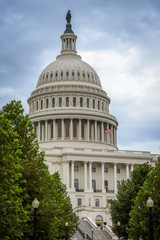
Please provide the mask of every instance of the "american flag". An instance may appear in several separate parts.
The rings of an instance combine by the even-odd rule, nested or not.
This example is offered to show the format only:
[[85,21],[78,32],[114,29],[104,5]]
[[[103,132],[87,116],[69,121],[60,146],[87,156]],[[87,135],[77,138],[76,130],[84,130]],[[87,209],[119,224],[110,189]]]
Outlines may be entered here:
[[110,129],[105,128],[105,132],[109,134],[112,134],[112,130]]

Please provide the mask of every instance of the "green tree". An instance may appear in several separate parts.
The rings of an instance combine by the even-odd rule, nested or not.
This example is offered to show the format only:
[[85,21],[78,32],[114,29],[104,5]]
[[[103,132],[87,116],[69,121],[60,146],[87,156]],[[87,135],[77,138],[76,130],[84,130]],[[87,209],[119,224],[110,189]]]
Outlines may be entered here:
[[159,220],[160,212],[160,158],[159,158],[154,169],[148,174],[148,177],[144,183],[137,196],[135,200],[135,205],[130,213],[129,230],[128,228],[129,233],[129,237],[136,240],[138,237],[143,236],[145,240],[149,240],[149,210],[146,204],[148,197],[151,197],[154,202],[154,205],[152,210],[153,216],[154,237],[154,239],[159,239],[160,233],[160,218]]
[[[3,158],[3,162],[6,162],[4,166],[4,171],[13,171],[13,177],[16,176],[16,181],[14,181],[12,185],[8,183],[7,188],[5,188],[2,181],[2,187],[4,187],[4,192],[11,191],[12,187],[14,196],[17,197],[17,204],[19,208],[18,213],[18,217],[15,216],[16,221],[14,221],[15,227],[17,229],[17,235],[13,237],[11,232],[10,234],[6,231],[3,232],[4,236],[0,239],[31,239],[33,232],[33,209],[31,203],[36,196],[40,203],[38,221],[37,235],[39,235],[39,239],[58,239],[62,234],[65,235],[65,229],[64,220],[68,219],[69,224],[68,233],[70,236],[74,232],[77,225],[77,218],[75,214],[72,210],[70,199],[67,194],[65,186],[62,183],[58,174],[57,173],[52,176],[49,172],[44,159],[44,153],[39,151],[38,143],[34,132],[32,123],[29,119],[28,115],[24,115],[24,111],[20,101],[12,101],[12,102],[3,107],[0,113],[1,118],[10,126],[9,130],[6,129],[6,134],[3,130],[3,134],[9,137],[1,140],[1,148],[5,148],[2,146],[7,146],[7,149],[4,149],[3,153],[7,157]],[[10,218],[10,226],[8,223],[8,228],[12,228],[11,222],[13,222],[13,218]],[[6,175],[6,181],[10,180],[11,175]],[[5,218],[2,217],[1,220],[5,226]],[[17,144],[15,149],[13,143]],[[5,205],[8,200],[6,196]],[[7,151],[9,152],[9,158],[7,155]],[[16,187],[18,192],[14,191]],[[15,225],[17,221],[19,224]],[[2,205],[2,211],[4,210]],[[19,227],[20,231],[18,231]]]
[[[129,226],[129,221],[130,217],[129,214],[131,210],[131,209],[134,205],[134,201],[140,188],[143,184],[148,174],[151,171],[152,167],[147,163],[143,163],[145,164],[140,165],[135,169],[132,171],[130,179],[124,180],[122,180],[120,187],[116,196],[118,198],[116,199],[111,201],[111,214],[113,225],[113,232],[118,235],[119,235],[125,239],[128,239],[128,232],[127,230]],[[118,220],[119,221],[121,225],[117,227],[117,225]]]

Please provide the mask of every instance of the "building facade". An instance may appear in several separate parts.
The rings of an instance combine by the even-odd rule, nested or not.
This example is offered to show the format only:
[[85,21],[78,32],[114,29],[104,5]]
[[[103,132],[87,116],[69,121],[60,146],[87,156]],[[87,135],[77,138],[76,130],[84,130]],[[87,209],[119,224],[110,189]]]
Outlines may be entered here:
[[[154,165],[156,160],[156,156],[147,152],[131,151],[119,150],[117,146],[117,132],[118,122],[116,118],[109,113],[109,109],[110,99],[102,88],[100,80],[94,69],[88,64],[81,59],[76,50],[76,41],[77,37],[72,30],[70,19],[68,16],[65,33],[61,36],[62,46],[61,54],[57,56],[55,61],[50,64],[44,69],[39,77],[36,88],[31,94],[28,100],[29,108],[29,116],[33,123],[35,131],[37,135],[41,151],[45,151],[46,159],[47,164],[51,173],[59,171],[62,181],[66,184],[68,192],[71,198],[73,206],[80,218],[87,218],[94,222],[111,225],[109,210],[110,199],[114,199],[121,180],[129,178],[131,171],[139,165],[148,162]],[[106,128],[112,130],[111,135],[105,132]]]

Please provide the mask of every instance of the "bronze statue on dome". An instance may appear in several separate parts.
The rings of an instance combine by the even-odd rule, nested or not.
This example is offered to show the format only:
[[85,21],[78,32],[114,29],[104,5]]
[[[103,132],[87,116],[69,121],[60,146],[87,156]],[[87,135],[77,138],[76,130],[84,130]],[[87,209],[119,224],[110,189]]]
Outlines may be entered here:
[[69,9],[66,16],[67,23],[70,23],[71,21],[71,13]]

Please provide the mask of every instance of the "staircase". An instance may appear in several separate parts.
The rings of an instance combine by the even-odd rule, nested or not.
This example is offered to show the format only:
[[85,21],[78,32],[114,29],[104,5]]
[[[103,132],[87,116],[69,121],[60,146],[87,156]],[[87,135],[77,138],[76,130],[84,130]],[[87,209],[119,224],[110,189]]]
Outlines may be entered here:
[[[73,240],[80,240],[85,239],[92,240],[92,228],[93,228],[90,224],[90,223],[86,221],[81,219],[80,221],[79,219],[79,225],[76,232],[75,237],[74,235]],[[93,240],[110,240],[112,239],[111,235],[104,230],[100,230],[94,229],[93,232]]]

